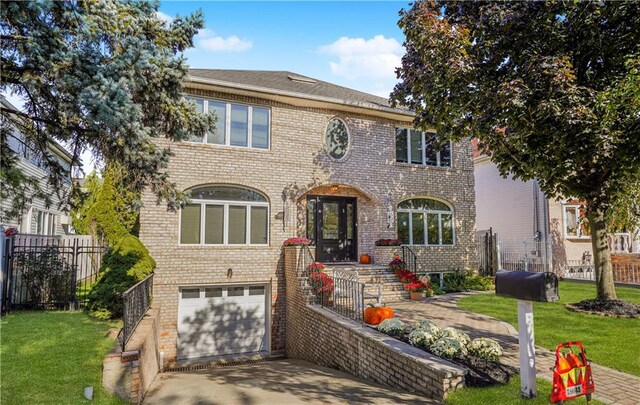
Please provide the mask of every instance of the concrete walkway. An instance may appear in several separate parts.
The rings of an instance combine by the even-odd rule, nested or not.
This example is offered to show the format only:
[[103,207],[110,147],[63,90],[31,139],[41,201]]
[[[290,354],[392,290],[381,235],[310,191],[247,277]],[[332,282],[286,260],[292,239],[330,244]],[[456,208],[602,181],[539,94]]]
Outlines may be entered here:
[[327,404],[423,404],[437,405],[437,401],[428,400],[423,397],[398,391],[357,378],[345,373],[298,360],[283,360],[262,363],[211,369],[209,370],[158,374],[143,404],[164,404],[199,405],[210,404],[239,405],[264,404],[268,405]]
[[[408,323],[413,323],[425,319],[433,320],[438,325],[442,327],[454,327],[462,330],[469,334],[471,338],[488,337],[497,340],[501,345],[504,351],[503,361],[508,364],[519,367],[518,346],[518,338],[516,329],[507,323],[491,317],[466,311],[457,307],[457,299],[474,293],[461,293],[457,294],[448,294],[435,300],[422,302],[406,301],[391,304],[395,312],[395,316]],[[604,403],[624,405],[640,405],[640,377],[624,373],[592,363],[592,370],[596,388],[595,398]],[[538,376],[551,380],[552,376],[551,368],[555,365],[555,354],[550,350],[536,346],[536,359]],[[539,396],[548,396],[549,392],[539,392]]]

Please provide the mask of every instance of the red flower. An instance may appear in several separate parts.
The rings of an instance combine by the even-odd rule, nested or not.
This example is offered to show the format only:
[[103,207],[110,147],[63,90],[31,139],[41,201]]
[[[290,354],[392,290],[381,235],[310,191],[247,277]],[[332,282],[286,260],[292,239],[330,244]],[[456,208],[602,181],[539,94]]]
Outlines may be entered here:
[[306,246],[311,244],[311,240],[308,239],[303,237],[291,237],[293,238],[289,238],[284,241],[284,246]]
[[423,292],[428,289],[428,287],[425,283],[418,281],[416,282],[411,282],[404,284],[405,289],[412,292]]

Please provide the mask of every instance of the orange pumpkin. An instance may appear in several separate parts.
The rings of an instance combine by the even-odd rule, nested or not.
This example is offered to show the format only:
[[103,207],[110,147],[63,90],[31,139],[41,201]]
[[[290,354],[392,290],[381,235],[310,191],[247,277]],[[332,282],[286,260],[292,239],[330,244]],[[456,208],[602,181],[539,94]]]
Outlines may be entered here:
[[370,264],[371,262],[371,256],[368,254],[364,254],[360,256],[360,263],[363,264]]
[[370,306],[365,309],[364,316],[365,323],[372,325],[376,325],[380,324],[384,320],[393,317],[393,309],[389,307],[382,307]]

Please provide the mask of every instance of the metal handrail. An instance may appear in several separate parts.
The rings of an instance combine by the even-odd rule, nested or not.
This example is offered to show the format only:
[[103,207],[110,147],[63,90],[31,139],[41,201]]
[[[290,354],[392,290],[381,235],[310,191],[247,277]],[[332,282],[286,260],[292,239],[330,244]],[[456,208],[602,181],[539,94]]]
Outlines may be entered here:
[[403,245],[402,248],[402,259],[405,264],[406,264],[407,268],[415,274],[416,272],[417,274],[417,256],[415,253],[409,246]]
[[124,292],[122,296],[124,306],[123,319],[123,327],[118,335],[123,352],[125,351],[126,345],[140,322],[146,313],[150,306],[152,301],[153,283],[153,273]]

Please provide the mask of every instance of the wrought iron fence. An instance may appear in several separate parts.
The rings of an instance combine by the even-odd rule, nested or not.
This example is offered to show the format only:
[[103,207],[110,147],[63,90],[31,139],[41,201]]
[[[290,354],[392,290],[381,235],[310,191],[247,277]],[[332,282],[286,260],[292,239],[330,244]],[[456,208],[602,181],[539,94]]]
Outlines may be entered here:
[[2,268],[3,282],[2,307],[3,312],[15,309],[57,309],[72,310],[86,307],[89,290],[97,279],[102,258],[108,247],[88,236],[47,236],[18,234],[7,239],[3,254]]
[[546,242],[522,240],[500,240],[497,244],[497,250],[499,270],[539,272],[551,271],[551,241]]
[[122,297],[124,306],[123,321],[123,327],[118,336],[123,352],[125,351],[126,345],[133,334],[137,326],[151,305],[152,299],[153,273],[146,278],[133,286],[123,293]]
[[[412,271],[414,274],[418,272],[417,267],[417,256],[413,250],[409,246],[403,245],[402,248],[402,260],[406,265],[408,270]],[[422,269],[425,270],[427,269]]]

